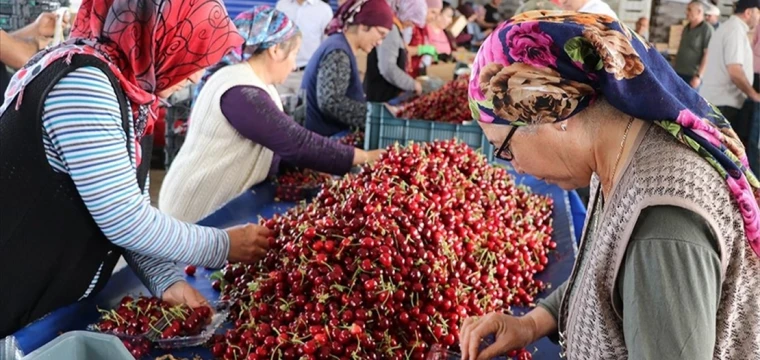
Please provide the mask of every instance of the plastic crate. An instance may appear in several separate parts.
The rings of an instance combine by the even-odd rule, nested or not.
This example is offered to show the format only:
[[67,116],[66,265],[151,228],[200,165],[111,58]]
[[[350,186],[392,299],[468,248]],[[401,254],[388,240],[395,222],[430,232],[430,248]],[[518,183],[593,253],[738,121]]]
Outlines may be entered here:
[[445,140],[456,138],[464,142],[474,149],[479,150],[485,155],[489,162],[493,161],[493,148],[477,123],[454,124],[423,120],[400,119],[393,116],[383,104],[375,103],[369,103],[366,123],[364,148],[368,150],[384,148],[397,142],[403,145],[410,141],[421,142],[428,142],[436,140]]
[[117,337],[110,335],[93,333],[85,331],[72,331],[64,334],[26,356],[21,360],[99,360],[103,359],[114,360],[130,360],[134,359]]

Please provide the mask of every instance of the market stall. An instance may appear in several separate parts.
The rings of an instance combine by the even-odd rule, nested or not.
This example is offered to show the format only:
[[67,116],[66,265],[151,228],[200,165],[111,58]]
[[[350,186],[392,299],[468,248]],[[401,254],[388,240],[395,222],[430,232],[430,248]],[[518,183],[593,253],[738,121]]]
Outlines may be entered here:
[[[112,308],[124,295],[131,294],[147,293],[147,289],[142,285],[131,269],[127,267],[114,274],[107,286],[94,300],[76,303],[57,311],[17,332],[5,342],[3,355],[9,359],[19,358],[21,354],[27,354],[54,339],[60,334],[68,331],[85,329],[87,325],[95,322],[98,316],[98,308]],[[527,186],[537,193],[551,197],[554,201],[555,206],[552,218],[555,230],[554,238],[557,243],[557,251],[551,254],[550,264],[538,278],[556,287],[568,277],[577,251],[576,242],[581,230],[585,210],[574,192],[567,192],[527,176],[515,174],[516,183]],[[204,226],[226,227],[247,222],[256,222],[261,217],[268,218],[275,214],[281,214],[296,205],[292,203],[274,201],[275,187],[270,183],[264,183],[243,194],[200,222]],[[211,288],[211,283],[208,278],[210,271],[200,268],[194,277],[187,277],[188,282],[210,299],[217,299],[219,294]],[[535,344],[534,359],[558,359],[558,348],[545,338]],[[200,347],[171,351],[174,356],[189,358],[198,355],[206,360],[212,358],[208,349]],[[155,349],[152,355],[159,356],[168,352]],[[517,309],[518,314],[528,309]],[[545,291],[540,297],[546,296],[549,291]]]

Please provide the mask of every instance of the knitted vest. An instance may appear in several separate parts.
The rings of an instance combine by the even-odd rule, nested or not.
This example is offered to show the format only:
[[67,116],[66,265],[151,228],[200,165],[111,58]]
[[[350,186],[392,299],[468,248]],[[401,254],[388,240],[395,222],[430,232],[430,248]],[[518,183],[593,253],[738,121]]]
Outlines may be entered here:
[[268,86],[263,83],[246,62],[225,67],[217,71],[205,84],[194,105],[191,114],[191,124],[184,144],[171,166],[164,180],[159,196],[159,209],[178,219],[189,222],[196,222],[226,203],[242,192],[263,181],[267,177],[273,158],[273,151],[244,137],[231,125],[221,111],[220,102],[221,96],[229,89],[238,85],[252,85],[266,90],[278,107],[282,110],[281,100],[274,86]]
[[[560,307],[559,324],[561,342],[569,359],[624,359],[628,358],[623,331],[622,308],[613,299],[615,282],[632,232],[641,211],[650,206],[665,205],[678,206],[694,212],[704,218],[718,238],[721,261],[721,293],[716,322],[716,341],[713,357],[717,359],[760,359],[760,261],[747,244],[742,219],[736,202],[730,195],[726,184],[717,171],[696,153],[677,142],[660,127],[653,125],[639,136],[637,148],[596,223],[593,246],[588,248],[586,236],[590,225],[591,211],[587,217],[579,258],[576,262]],[[592,205],[596,200],[600,181],[595,177],[592,182]]]

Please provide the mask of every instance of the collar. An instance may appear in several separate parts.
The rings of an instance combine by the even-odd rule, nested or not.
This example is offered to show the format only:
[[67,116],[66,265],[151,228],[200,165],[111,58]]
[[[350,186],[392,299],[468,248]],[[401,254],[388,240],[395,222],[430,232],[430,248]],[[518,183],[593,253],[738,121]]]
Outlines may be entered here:
[[296,5],[304,5],[308,4],[309,5],[313,5],[316,0],[304,0],[304,4],[298,4],[298,1],[296,0],[291,0],[292,3]]
[[731,20],[735,21],[740,24],[740,26],[744,32],[749,32],[750,29],[748,25],[740,18],[735,15],[732,15],[729,20],[730,21]]

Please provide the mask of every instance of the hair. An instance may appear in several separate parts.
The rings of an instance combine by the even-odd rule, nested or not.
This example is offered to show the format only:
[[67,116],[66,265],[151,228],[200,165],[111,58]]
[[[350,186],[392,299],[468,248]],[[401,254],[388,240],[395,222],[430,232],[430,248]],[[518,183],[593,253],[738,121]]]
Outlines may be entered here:
[[[297,44],[298,40],[302,38],[302,34],[300,30],[296,30],[292,37],[276,45],[278,47],[282,50],[287,54],[289,54]],[[258,48],[252,53],[252,57],[258,56],[266,52],[270,48]]]
[[695,4],[699,5],[704,14],[707,10],[707,8],[705,4],[700,0],[692,0],[687,6],[695,5]]
[[450,3],[445,1],[444,0],[443,5],[441,11],[448,9],[454,9]]

